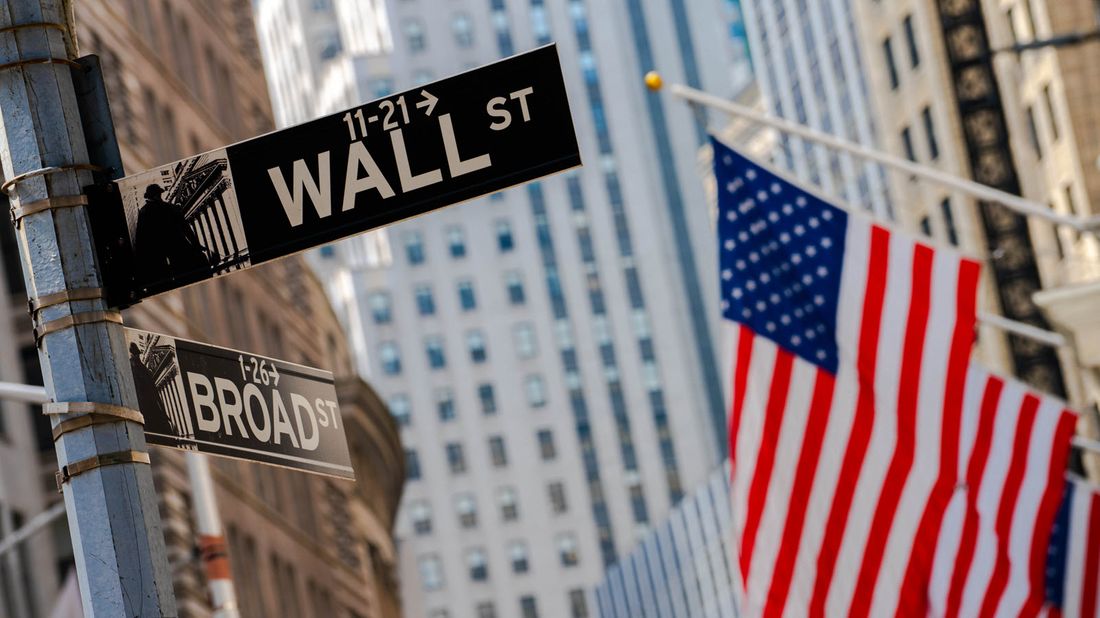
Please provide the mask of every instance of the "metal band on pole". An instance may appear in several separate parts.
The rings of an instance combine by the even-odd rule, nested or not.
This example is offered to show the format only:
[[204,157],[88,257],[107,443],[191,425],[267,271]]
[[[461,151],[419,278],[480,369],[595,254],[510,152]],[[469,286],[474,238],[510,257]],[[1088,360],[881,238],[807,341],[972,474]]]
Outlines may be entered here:
[[150,464],[150,459],[148,453],[132,450],[125,450],[100,454],[65,465],[54,474],[59,493],[64,484],[77,476],[101,467],[130,463]]
[[89,202],[87,197],[83,195],[78,195],[74,196],[66,196],[54,197],[36,201],[22,206],[11,208],[11,217],[13,222],[18,223],[25,217],[42,211],[81,206],[87,206]]
[[69,302],[92,300],[100,299],[104,297],[104,289],[98,288],[76,288],[38,297],[33,297],[28,299],[29,310],[33,313],[35,313],[49,307]]
[[[19,183],[35,177],[64,172],[69,171],[89,171],[93,172],[104,171],[101,166],[84,163],[65,165],[43,167],[20,174],[8,180],[0,185],[0,192],[10,194],[10,189]],[[4,68],[8,65],[0,65],[0,69]],[[81,65],[73,63],[77,66]]]
[[73,314],[43,323],[34,328],[34,338],[37,346],[45,336],[58,331],[77,326],[105,322],[109,322],[122,325],[122,318],[120,312],[108,310],[98,310]]

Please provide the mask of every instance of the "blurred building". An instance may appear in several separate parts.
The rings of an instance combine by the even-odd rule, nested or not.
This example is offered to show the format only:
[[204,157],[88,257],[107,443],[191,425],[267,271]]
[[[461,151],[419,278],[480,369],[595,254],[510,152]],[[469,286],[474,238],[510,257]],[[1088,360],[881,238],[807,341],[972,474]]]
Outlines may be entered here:
[[647,534],[637,547],[608,570],[595,592],[599,618],[631,618],[642,616],[665,618],[738,618],[735,579],[734,553],[728,464],[723,464],[714,471],[706,482],[689,494],[669,515],[667,519]]
[[[380,252],[359,238],[325,249],[314,257],[349,323],[360,371],[385,395],[400,423],[411,474],[400,521],[403,596],[407,616],[589,616],[594,610],[587,592],[610,566],[723,458],[725,428],[722,379],[716,366],[717,294],[706,201],[695,167],[695,152],[705,136],[693,113],[645,90],[641,77],[650,70],[733,97],[745,87],[744,44],[736,35],[736,3],[639,0],[617,4],[579,0],[456,0],[445,4],[414,0],[388,2],[385,9],[394,43],[388,64],[394,90],[406,89],[550,42],[558,44],[585,168],[393,226],[388,231],[389,252]],[[278,67],[268,71],[300,82],[310,77]],[[275,12],[282,0],[260,0],[257,13]],[[261,40],[269,36],[260,18]]]
[[[225,528],[239,603],[244,616],[300,616],[354,618],[392,618],[400,615],[396,573],[396,549],[391,533],[404,479],[404,460],[395,423],[374,391],[354,374],[345,337],[320,282],[300,258],[295,257],[145,301],[124,313],[127,325],[246,350],[334,371],[357,480],[353,483],[227,459],[211,460],[219,509]],[[97,53],[102,61],[125,166],[130,173],[268,131],[273,127],[249,0],[161,2],[92,0],[75,4],[81,53]],[[198,556],[184,453],[155,447],[151,452],[164,532],[181,616],[210,616],[206,583]],[[0,515],[30,517],[52,496],[53,447],[46,424],[33,453],[26,453],[29,413],[3,401],[5,426],[24,441],[16,452],[23,464],[10,466],[6,447],[0,439]],[[41,380],[20,276],[9,234],[4,236],[3,253],[11,303],[0,311],[5,352],[0,361],[3,379],[32,382]],[[68,534],[62,529],[52,537],[43,533],[28,546],[33,559],[47,564],[20,571],[30,592],[9,594],[7,578],[0,598],[36,599],[26,612],[0,607],[0,615],[16,617],[45,615],[57,590],[56,570],[65,571]],[[21,350],[23,375],[11,377],[13,355]],[[49,568],[54,555],[59,567]]]

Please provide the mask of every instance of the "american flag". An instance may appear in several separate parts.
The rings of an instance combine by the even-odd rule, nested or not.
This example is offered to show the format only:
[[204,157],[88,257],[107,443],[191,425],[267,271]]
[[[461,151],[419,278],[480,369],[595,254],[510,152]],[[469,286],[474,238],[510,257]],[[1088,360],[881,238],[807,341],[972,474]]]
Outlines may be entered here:
[[712,139],[719,198],[719,240],[723,315],[739,324],[735,354],[730,439],[733,468],[734,533],[743,588],[742,606],[748,615],[882,616],[909,613],[902,591],[929,572],[940,518],[954,492],[958,466],[964,389],[974,330],[979,265],[837,208],[787,182]]
[[1100,618],[1100,490],[1082,480],[1074,479],[1067,482],[1052,534],[1047,564],[1047,591],[1048,615],[1069,618]]
[[1036,394],[1021,382],[996,376],[972,364],[966,383],[959,477],[961,482],[943,521],[931,578],[930,609],[934,616],[1033,616],[1039,613],[1047,596],[1045,572],[1051,532],[1065,483],[1064,476],[1077,415],[1055,398]]

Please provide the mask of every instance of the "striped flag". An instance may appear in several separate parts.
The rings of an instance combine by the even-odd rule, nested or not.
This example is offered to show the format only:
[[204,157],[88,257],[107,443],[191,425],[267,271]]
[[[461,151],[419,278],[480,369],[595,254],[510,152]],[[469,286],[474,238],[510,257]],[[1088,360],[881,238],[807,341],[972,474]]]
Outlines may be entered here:
[[1007,616],[1037,615],[1045,601],[1045,573],[1049,540],[1064,486],[1064,475],[1077,416],[1055,398],[1038,395],[1018,381],[999,377],[972,365],[967,377],[959,474],[961,483],[943,519],[929,591],[932,616]]
[[929,572],[940,519],[951,498],[957,479],[963,397],[974,330],[979,264],[936,249],[823,202],[712,139],[718,193],[723,315],[739,324],[734,367],[730,439],[733,474],[734,532],[744,593],[742,604],[748,615],[882,616],[909,613],[902,596],[903,582]]
[[1084,481],[1075,479],[1067,482],[1061,506],[1054,525],[1047,565],[1047,589],[1048,615],[1069,618],[1100,618],[1100,490]]

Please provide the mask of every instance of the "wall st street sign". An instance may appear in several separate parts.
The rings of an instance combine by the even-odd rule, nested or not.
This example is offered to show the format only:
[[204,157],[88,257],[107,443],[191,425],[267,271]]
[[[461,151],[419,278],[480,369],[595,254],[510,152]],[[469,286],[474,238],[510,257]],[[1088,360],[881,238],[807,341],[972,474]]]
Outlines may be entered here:
[[249,267],[573,167],[581,163],[556,46],[550,45],[336,114],[185,159],[117,181],[93,198],[107,203],[97,214],[94,232],[111,305],[124,306],[165,291]]
[[147,443],[275,465],[346,479],[355,479],[331,373],[270,358],[127,327],[126,336],[140,410],[144,418]]

